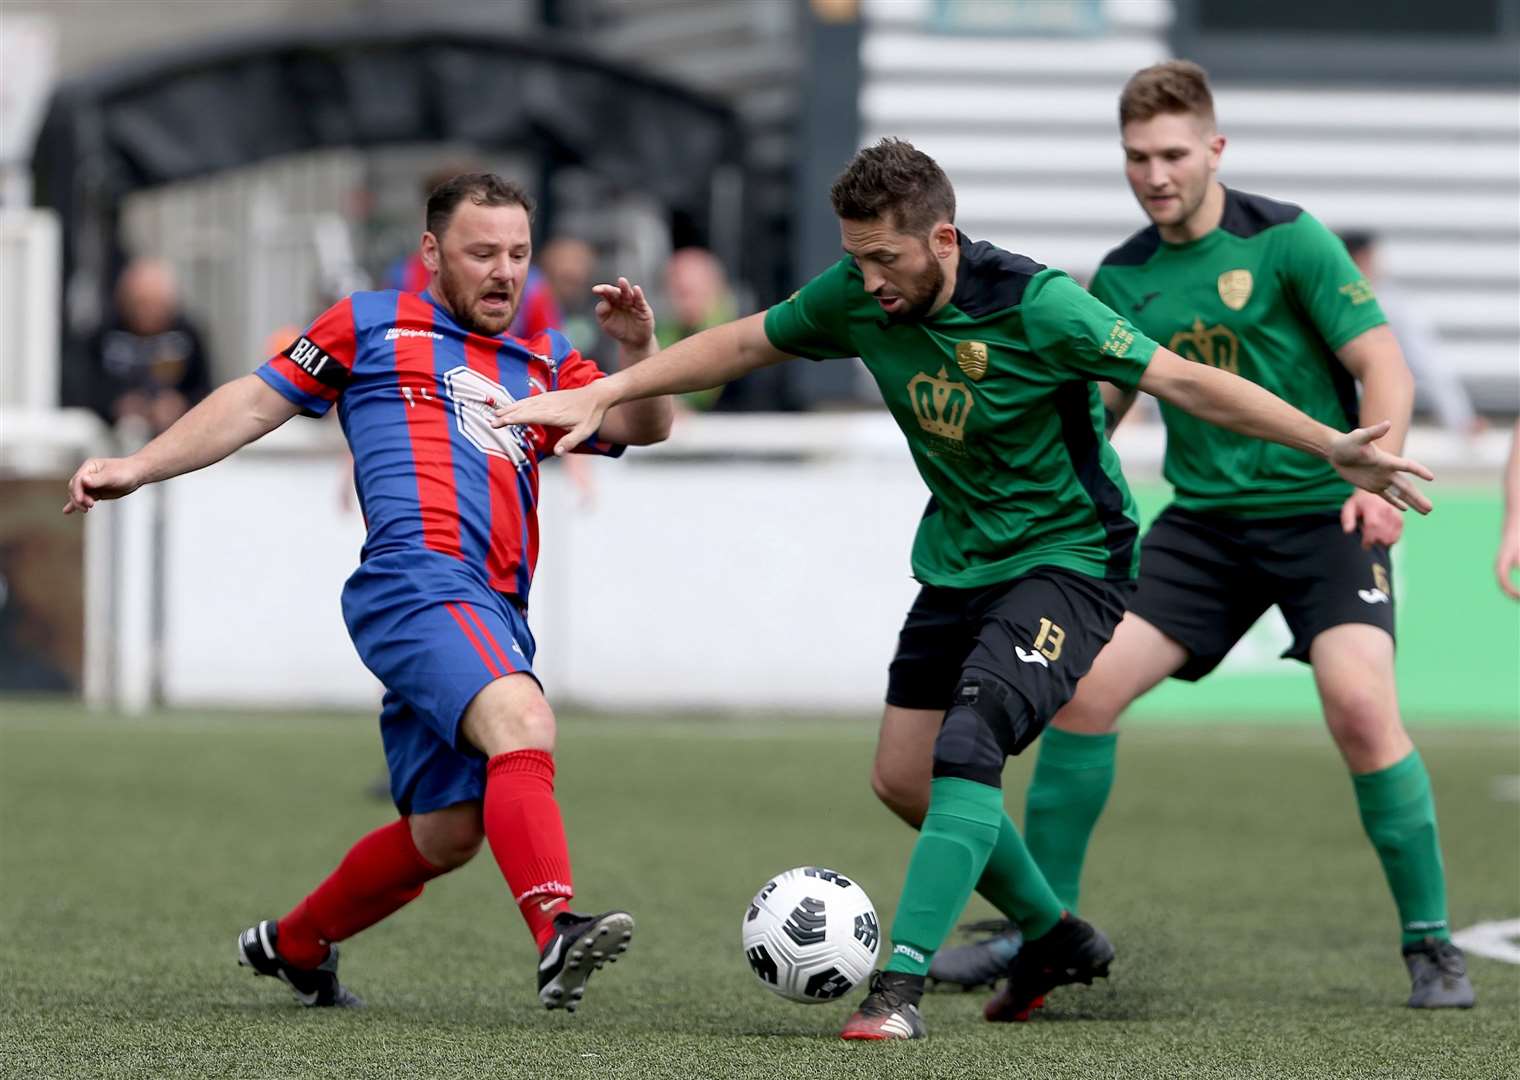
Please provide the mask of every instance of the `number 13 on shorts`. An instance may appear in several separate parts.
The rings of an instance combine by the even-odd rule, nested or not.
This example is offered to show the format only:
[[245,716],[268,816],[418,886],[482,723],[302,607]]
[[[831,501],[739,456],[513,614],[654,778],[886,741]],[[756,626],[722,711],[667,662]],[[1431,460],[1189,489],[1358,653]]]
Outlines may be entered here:
[[1060,658],[1065,638],[1065,631],[1059,626],[1051,622],[1049,618],[1041,617],[1039,632],[1034,641],[1034,647],[1049,660],[1054,661]]

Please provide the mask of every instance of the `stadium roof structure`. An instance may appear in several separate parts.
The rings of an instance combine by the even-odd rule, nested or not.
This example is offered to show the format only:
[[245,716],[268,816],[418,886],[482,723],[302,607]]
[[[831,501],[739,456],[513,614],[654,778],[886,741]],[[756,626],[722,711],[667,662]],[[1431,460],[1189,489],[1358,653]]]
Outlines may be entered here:
[[403,19],[352,20],[217,38],[139,57],[59,85],[39,133],[33,158],[36,201],[58,212],[63,230],[64,326],[80,294],[105,299],[115,250],[117,218],[123,198],[134,191],[220,172],[274,157],[326,148],[440,142],[533,152],[552,165],[584,167],[642,191],[696,220],[708,220],[716,172],[726,166],[741,167],[741,124],[731,108],[673,82],[612,62],[541,31],[523,35],[441,16]]

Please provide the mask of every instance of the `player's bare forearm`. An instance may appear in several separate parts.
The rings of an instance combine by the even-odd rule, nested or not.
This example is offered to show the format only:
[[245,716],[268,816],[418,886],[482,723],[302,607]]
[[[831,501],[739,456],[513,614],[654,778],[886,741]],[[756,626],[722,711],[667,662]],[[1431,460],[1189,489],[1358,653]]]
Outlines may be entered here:
[[1342,478],[1401,510],[1413,509],[1428,514],[1431,502],[1413,483],[1411,477],[1434,479],[1432,472],[1420,463],[1391,453],[1373,444],[1391,428],[1387,420],[1343,434],[1315,420],[1250,381],[1227,372],[1187,360],[1163,348],[1157,349],[1139,383],[1140,388],[1206,421],[1247,436],[1264,439],[1307,452],[1328,461]]
[[1412,413],[1414,398],[1414,381],[1397,340],[1390,329],[1385,325],[1368,330],[1337,350],[1337,358],[1361,384],[1360,426],[1370,426],[1386,420],[1390,425],[1389,432],[1378,440],[1379,445],[1393,453],[1402,452]]
[[602,391],[613,405],[654,396],[693,392],[719,387],[753,370],[788,359],[789,355],[771,346],[764,330],[764,313],[759,313],[696,333],[649,358],[602,381]]
[[[602,438],[625,445],[651,445],[669,438],[674,416],[673,400],[668,394],[628,402],[609,409],[599,430]],[[620,347],[620,370],[624,371],[654,355],[657,349],[652,342],[641,348]]]
[[555,454],[566,454],[600,429],[608,440],[616,437],[601,427],[606,416],[617,407],[644,399],[716,387],[757,368],[789,358],[774,348],[765,335],[763,314],[757,314],[698,333],[614,375],[579,388],[531,396],[500,408],[491,423],[498,427],[513,424],[537,424],[565,429],[566,434],[556,443]]
[[1520,420],[1517,420],[1511,440],[1511,446],[1504,476],[1504,489],[1505,511],[1499,548],[1496,558],[1495,571],[1502,590],[1513,599],[1520,600],[1520,586],[1516,579],[1520,571]]
[[68,483],[69,497],[63,513],[87,513],[97,501],[122,498],[145,484],[156,482],[206,467],[274,429],[297,413],[298,408],[255,376],[249,375],[220,387],[141,450],[125,458],[91,458],[82,464]]
[[175,424],[133,455],[142,471],[144,483],[156,482],[201,469],[223,459],[238,449],[270,432],[297,414],[299,409],[257,376],[250,374],[223,385],[184,415]]
[[1276,442],[1327,459],[1338,432],[1315,420],[1250,381],[1220,369],[1187,360],[1165,348],[1158,348],[1140,381],[1139,388],[1195,416],[1237,433]]

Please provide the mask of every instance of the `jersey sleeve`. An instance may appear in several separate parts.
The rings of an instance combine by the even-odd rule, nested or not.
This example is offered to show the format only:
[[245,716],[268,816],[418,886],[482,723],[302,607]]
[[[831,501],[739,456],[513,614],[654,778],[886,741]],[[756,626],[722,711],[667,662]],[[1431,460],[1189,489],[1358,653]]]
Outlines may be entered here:
[[1158,345],[1061,271],[1049,268],[1037,273],[1026,289],[1021,304],[1025,334],[1034,352],[1043,359],[1084,378],[1110,382],[1126,389],[1135,389]]
[[320,315],[301,336],[258,368],[254,373],[308,416],[323,416],[350,382],[357,349],[357,336],[353,314],[352,297],[347,297],[335,304]]
[[[546,331],[556,359],[550,390],[565,390],[581,388],[606,376],[598,366],[575,349],[563,335],[556,331]],[[621,444],[609,442],[598,437],[599,433],[575,448],[572,452],[614,457],[621,456],[626,447]],[[547,427],[540,457],[547,457],[553,454],[554,448],[565,433],[565,429]]]
[[1306,211],[1281,233],[1279,262],[1288,288],[1333,352],[1366,331],[1385,323],[1386,319],[1369,284],[1336,235]]
[[858,290],[861,286],[852,280],[852,263],[842,260],[806,284],[786,300],[769,308],[764,318],[764,331],[771,345],[782,352],[817,360],[856,356],[857,351],[851,340],[848,315],[849,305],[854,298],[848,290]]

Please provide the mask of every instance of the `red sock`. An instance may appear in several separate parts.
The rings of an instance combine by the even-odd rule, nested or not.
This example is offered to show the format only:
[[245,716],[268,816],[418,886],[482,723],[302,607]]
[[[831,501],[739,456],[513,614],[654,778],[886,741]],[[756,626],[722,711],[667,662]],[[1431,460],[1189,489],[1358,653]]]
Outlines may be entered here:
[[425,882],[445,872],[426,861],[415,846],[407,819],[402,818],[370,833],[353,846],[333,873],[278,923],[277,950],[284,959],[299,967],[315,967],[326,959],[329,943],[346,939],[386,917],[420,895]]
[[550,753],[538,750],[518,750],[494,756],[489,760],[483,812],[484,834],[540,951],[553,934],[553,918],[566,907],[573,890],[569,855],[561,816],[553,791],[554,763]]

